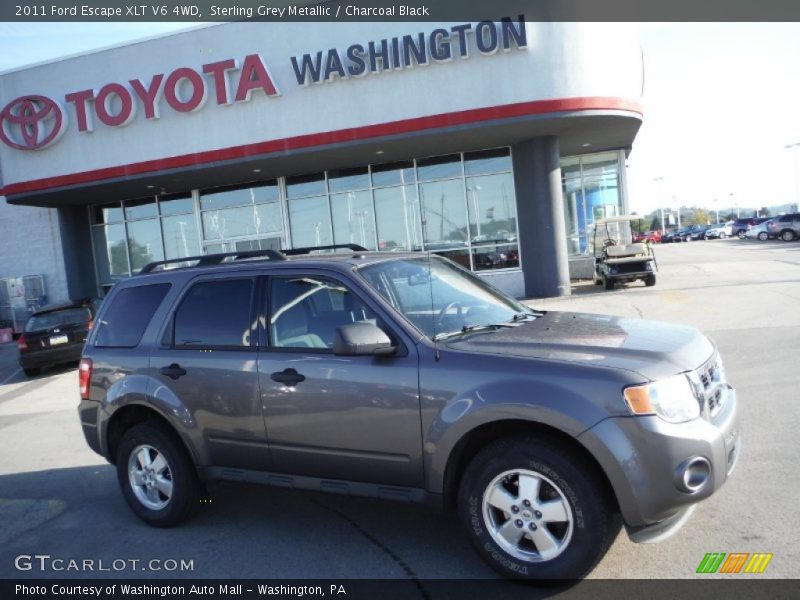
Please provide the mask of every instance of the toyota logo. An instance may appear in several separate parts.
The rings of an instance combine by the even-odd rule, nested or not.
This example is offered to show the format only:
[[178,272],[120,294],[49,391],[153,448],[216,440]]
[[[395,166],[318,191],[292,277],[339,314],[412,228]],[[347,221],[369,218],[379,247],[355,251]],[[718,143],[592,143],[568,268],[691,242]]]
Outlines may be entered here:
[[0,138],[7,145],[13,148],[23,150],[39,150],[57,141],[66,128],[66,120],[64,112],[57,102],[47,97],[39,95],[29,95],[15,99],[5,106],[0,113]]

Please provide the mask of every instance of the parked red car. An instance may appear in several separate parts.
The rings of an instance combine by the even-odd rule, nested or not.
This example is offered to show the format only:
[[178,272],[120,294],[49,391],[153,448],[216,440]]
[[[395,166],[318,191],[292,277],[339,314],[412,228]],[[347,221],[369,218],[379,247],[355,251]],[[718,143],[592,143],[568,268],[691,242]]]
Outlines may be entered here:
[[647,231],[643,233],[633,233],[632,237],[634,242],[643,242],[648,241],[652,243],[660,243],[662,235],[661,231],[655,230],[657,231]]

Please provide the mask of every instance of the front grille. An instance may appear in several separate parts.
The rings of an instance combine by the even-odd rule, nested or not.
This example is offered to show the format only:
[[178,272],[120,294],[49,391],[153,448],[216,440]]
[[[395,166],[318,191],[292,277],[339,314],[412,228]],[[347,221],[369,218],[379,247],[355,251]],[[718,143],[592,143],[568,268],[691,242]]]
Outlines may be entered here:
[[719,355],[715,354],[712,358],[694,372],[691,378],[694,382],[696,395],[700,404],[702,413],[709,419],[715,417],[721,409],[724,402],[727,384],[723,367]]

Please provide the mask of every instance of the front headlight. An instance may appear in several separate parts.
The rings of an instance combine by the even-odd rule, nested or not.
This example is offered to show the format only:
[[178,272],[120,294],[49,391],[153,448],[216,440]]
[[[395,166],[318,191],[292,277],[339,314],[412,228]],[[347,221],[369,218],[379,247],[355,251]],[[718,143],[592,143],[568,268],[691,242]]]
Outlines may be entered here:
[[648,415],[655,414],[666,421],[672,423],[680,423],[692,420],[700,416],[700,406],[687,377],[683,374],[647,384],[631,386],[624,389],[623,394],[628,407],[634,415]]

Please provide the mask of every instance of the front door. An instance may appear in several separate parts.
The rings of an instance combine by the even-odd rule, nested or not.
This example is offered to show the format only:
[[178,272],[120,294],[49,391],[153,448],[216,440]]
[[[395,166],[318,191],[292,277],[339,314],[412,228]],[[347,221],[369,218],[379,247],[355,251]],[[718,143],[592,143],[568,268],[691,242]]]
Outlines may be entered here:
[[206,464],[268,471],[270,467],[258,383],[255,307],[259,278],[232,274],[224,276],[204,276],[193,281],[184,295],[177,303],[160,346],[150,356],[150,375],[160,383],[153,392],[166,404],[173,406],[177,417],[184,421],[187,435],[203,436],[195,441],[195,447],[204,449],[205,456],[199,457]]
[[[422,487],[423,476],[417,355],[415,345],[401,342],[401,336],[378,318],[376,312],[337,277],[298,271],[292,275],[271,277],[268,285],[266,333],[259,356],[259,373],[267,434],[274,466],[280,472],[296,475],[414,487]],[[333,337],[337,326],[358,321],[370,321],[381,326],[402,349],[395,357],[359,356],[335,356],[332,351]]]

